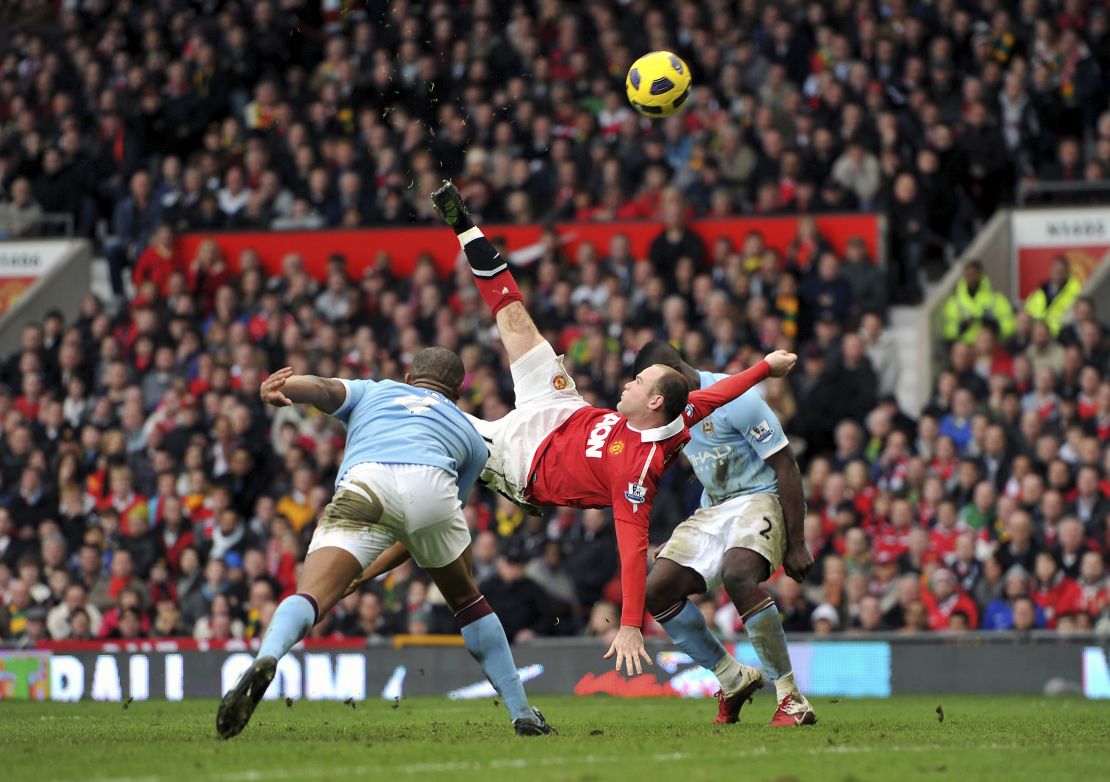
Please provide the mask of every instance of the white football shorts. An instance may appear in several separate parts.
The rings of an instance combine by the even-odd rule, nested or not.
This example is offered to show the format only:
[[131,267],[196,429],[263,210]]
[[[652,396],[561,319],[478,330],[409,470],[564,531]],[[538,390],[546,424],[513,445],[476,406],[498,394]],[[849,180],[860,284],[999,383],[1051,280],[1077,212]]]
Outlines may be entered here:
[[769,493],[757,493],[733,498],[719,505],[699,509],[689,518],[678,525],[658,555],[697,571],[706,582],[707,591],[721,585],[725,552],[733,547],[753,550],[769,562],[771,575],[781,566],[786,542],[784,519],[777,495]]
[[529,470],[538,448],[551,432],[564,423],[575,412],[588,404],[578,393],[573,379],[565,368],[563,357],[556,355],[550,343],[545,340],[510,365],[516,399],[514,409],[498,421],[488,421],[468,416],[489,447],[490,457],[481,476],[482,483],[522,503],[529,483]]
[[401,541],[421,567],[434,568],[448,565],[460,556],[472,541],[459,498],[457,481],[448,471],[428,465],[361,463],[349,469],[340,482],[333,498],[321,515],[308,549],[309,553],[319,548],[333,546],[349,552],[365,567],[394,542]]

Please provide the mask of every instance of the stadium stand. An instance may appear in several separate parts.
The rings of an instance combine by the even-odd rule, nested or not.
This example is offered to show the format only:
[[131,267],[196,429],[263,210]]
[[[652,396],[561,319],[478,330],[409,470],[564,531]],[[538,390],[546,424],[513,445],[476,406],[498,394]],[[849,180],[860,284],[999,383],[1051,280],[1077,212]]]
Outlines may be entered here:
[[[77,314],[54,313],[24,329],[21,346],[0,368],[0,642],[32,643],[45,638],[257,637],[294,581],[316,514],[330,497],[343,436],[327,418],[296,409],[263,410],[257,388],[268,370],[285,365],[324,376],[400,378],[414,350],[429,343],[459,349],[469,372],[464,408],[497,419],[512,403],[507,372],[468,274],[444,281],[428,263],[400,280],[383,265],[351,280],[342,256],[316,281],[293,255],[270,277],[252,253],[224,259],[213,242],[182,258],[173,237],[182,232],[423,224],[433,220],[427,193],[453,176],[482,223],[661,218],[663,202],[681,197],[687,218],[870,211],[887,216],[889,248],[885,278],[855,245],[840,258],[807,220],[785,256],[757,247],[705,247],[690,231],[660,238],[646,259],[598,251],[570,262],[554,247],[519,274],[543,329],[554,336],[586,397],[603,405],[616,400],[637,346],[657,335],[674,340],[699,367],[736,370],[777,345],[799,349],[799,370],[764,389],[804,461],[810,513],[805,536],[819,563],[807,584],[772,582],[788,630],[826,633],[1051,627],[1062,633],[1110,623],[1106,554],[1110,549],[1110,343],[1099,313],[1081,298],[1070,321],[1050,305],[1060,288],[1048,280],[1034,305],[989,292],[989,309],[963,286],[953,300],[948,363],[922,415],[913,419],[894,402],[886,306],[919,301],[925,276],[942,272],[993,211],[1039,181],[1102,182],[1110,169],[1110,28],[1105,8],[1038,0],[1009,3],[678,2],[670,14],[650,2],[279,2],[62,3],[6,6],[0,40],[0,234],[34,236],[43,213],[70,214],[75,233],[96,238],[112,269],[113,301],[87,296]],[[481,587],[516,634],[612,634],[620,596],[613,526],[603,511],[560,511],[543,520],[483,491],[468,504]],[[366,636],[455,631],[449,611],[409,563],[344,603],[312,632]],[[673,47],[694,67],[696,89],[678,117],[650,127],[625,105],[622,74],[641,51]],[[651,524],[656,544],[696,505],[700,489],[682,463],[669,471]],[[711,593],[701,603],[725,637],[741,625],[728,600]]]

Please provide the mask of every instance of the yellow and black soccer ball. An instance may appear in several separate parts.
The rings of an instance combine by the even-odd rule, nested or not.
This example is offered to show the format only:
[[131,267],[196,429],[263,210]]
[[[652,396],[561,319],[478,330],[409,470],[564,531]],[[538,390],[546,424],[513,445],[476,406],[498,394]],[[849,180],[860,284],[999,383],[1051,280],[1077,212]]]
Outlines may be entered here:
[[630,103],[640,113],[650,118],[664,118],[675,114],[688,99],[691,86],[691,73],[685,62],[674,53],[666,51],[654,51],[641,57],[632,64],[626,79],[626,92]]

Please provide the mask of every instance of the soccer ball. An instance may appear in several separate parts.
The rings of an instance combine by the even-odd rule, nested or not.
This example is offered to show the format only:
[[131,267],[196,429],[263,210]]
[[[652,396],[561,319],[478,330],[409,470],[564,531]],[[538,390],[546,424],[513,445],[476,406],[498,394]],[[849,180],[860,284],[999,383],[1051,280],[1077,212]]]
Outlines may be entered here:
[[650,118],[664,118],[675,114],[688,99],[691,82],[690,72],[685,62],[675,54],[667,51],[655,51],[641,57],[632,64],[626,79],[626,92],[630,103],[640,113]]

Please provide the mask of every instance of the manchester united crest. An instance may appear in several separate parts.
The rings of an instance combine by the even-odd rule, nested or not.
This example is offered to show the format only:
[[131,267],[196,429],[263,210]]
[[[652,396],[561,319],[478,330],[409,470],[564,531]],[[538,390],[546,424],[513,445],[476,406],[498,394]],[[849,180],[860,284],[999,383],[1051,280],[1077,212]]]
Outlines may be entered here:
[[557,374],[552,379],[551,383],[554,390],[559,391],[565,390],[569,386],[569,381],[566,375],[562,374]]
[[623,440],[617,440],[609,446],[609,453],[612,455],[618,455],[623,451],[625,446]]

